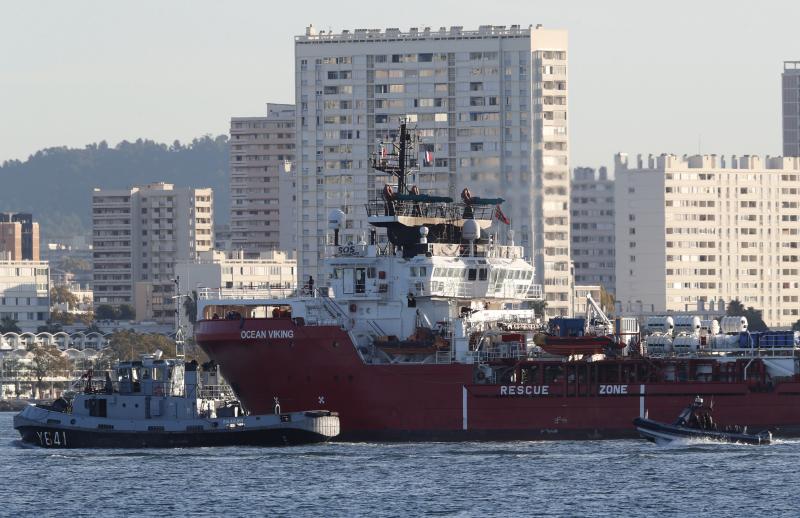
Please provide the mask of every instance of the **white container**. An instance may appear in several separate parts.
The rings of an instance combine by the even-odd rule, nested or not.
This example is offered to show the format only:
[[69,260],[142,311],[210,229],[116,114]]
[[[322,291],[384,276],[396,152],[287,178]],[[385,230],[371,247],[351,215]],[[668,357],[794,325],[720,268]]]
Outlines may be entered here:
[[678,353],[686,353],[697,352],[700,340],[699,336],[695,334],[683,334],[674,338],[673,343],[673,350]]
[[709,339],[712,349],[717,350],[729,350],[733,349],[738,348],[739,336],[738,334],[733,334],[729,335],[723,334],[717,334],[719,335],[711,336]]
[[715,335],[719,334],[720,330],[720,326],[717,320],[712,319],[710,320],[701,320],[701,324],[700,333],[705,336],[711,335]]
[[743,332],[747,330],[748,324],[746,317],[742,316],[727,316],[722,318],[720,323],[721,331],[726,334],[739,333]]
[[674,317],[674,334],[684,333],[689,334],[695,334],[699,333],[701,326],[701,319],[697,316],[685,316],[683,315]]
[[646,349],[648,354],[655,355],[670,354],[673,349],[673,341],[670,335],[657,333],[648,336],[646,339]]
[[674,319],[670,316],[658,316],[654,317],[647,317],[646,324],[647,333],[658,333],[670,335],[673,333],[674,325]]

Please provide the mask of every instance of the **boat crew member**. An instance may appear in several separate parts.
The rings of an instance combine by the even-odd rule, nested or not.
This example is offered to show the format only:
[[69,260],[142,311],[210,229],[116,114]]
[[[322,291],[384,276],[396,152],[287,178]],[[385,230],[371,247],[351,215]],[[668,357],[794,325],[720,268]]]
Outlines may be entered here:
[[313,276],[309,275],[308,287],[309,293],[309,294],[313,296],[314,294],[314,281]]

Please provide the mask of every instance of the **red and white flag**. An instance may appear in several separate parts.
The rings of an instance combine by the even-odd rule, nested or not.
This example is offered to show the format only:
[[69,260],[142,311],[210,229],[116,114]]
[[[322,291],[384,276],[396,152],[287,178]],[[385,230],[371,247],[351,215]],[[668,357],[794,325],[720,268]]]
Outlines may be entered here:
[[495,218],[507,225],[510,225],[510,221],[500,208],[500,205],[497,205],[495,211]]
[[425,166],[429,166],[432,164],[433,160],[433,154],[432,150],[428,149],[427,148],[424,154],[424,164]]

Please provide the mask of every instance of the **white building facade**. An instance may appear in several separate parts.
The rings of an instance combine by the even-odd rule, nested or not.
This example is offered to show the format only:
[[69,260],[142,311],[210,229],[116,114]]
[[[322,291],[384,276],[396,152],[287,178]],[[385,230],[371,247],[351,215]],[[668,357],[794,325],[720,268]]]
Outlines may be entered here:
[[601,285],[608,293],[615,293],[615,258],[614,209],[614,183],[605,167],[595,168],[578,167],[573,170],[571,182],[571,250],[573,260],[576,289],[578,285]]
[[615,156],[616,297],[624,312],[640,304],[658,311],[680,311],[697,307],[698,300],[711,307],[736,299],[763,312],[764,321],[771,327],[789,327],[800,318],[800,263],[798,259],[800,234],[800,158],[744,156],[725,159],[715,155],[689,156],[662,155],[629,162],[626,154]]
[[[248,257],[257,257],[261,252],[277,249],[292,243],[295,232],[295,220],[292,216],[292,202],[295,197],[290,180],[287,184],[286,177],[290,177],[294,161],[295,139],[295,106],[290,104],[280,104],[268,103],[266,117],[236,117],[231,119],[230,140],[231,240],[232,250],[243,250]],[[291,235],[283,236],[287,224]]]
[[94,189],[93,196],[93,285],[95,307],[106,304],[117,307],[122,304],[131,304],[137,309],[137,320],[154,320],[158,322],[172,322],[174,315],[173,293],[174,266],[177,261],[196,258],[200,252],[210,250],[213,245],[213,194],[211,189],[176,188],[173,184],[155,183],[144,186],[121,190]]
[[[301,279],[317,274],[327,237],[327,217],[332,209],[341,209],[348,215],[342,240],[357,242],[368,233],[364,205],[393,180],[369,168],[369,156],[378,150],[380,142],[396,139],[399,119],[405,117],[420,137],[417,153],[432,152],[431,160],[418,159],[419,169],[410,182],[425,192],[457,198],[463,187],[480,196],[505,198],[503,210],[511,220],[515,240],[535,262],[539,284],[543,284],[549,316],[571,313],[572,281],[570,272],[568,135],[567,130],[567,32],[537,28],[484,26],[467,32],[460,27],[412,29],[405,33],[397,29],[344,31],[340,33],[318,33],[311,28],[295,39],[297,123],[297,246]],[[500,238],[506,240],[507,228],[502,226]]]
[[45,261],[11,260],[0,260],[0,319],[8,318],[17,322],[17,326],[24,332],[35,332],[39,326],[45,325],[49,318],[50,310],[49,283],[49,264]]

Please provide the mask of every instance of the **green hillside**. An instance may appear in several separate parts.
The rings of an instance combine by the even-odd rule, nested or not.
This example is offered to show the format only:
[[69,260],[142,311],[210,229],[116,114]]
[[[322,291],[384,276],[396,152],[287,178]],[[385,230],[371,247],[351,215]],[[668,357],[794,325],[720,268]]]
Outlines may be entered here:
[[32,155],[24,162],[16,160],[3,162],[0,168],[0,211],[32,212],[40,224],[42,237],[50,238],[80,234],[89,235],[91,227],[91,193],[93,188],[127,188],[134,185],[162,181],[188,187],[210,187],[214,189],[215,222],[226,223],[229,217],[228,136],[221,135],[215,138],[206,135],[186,145],[176,141],[171,145],[140,139],[135,142],[124,141],[110,148],[105,141],[78,149],[62,147],[47,148]]

